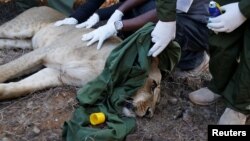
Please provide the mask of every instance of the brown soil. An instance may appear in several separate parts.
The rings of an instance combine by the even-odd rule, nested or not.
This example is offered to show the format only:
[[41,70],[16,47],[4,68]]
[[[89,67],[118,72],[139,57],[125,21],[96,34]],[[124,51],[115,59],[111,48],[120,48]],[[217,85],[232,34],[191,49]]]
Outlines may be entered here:
[[[144,118],[137,118],[137,130],[128,136],[126,140],[129,141],[181,141],[188,140],[200,141],[207,140],[207,126],[210,124],[216,124],[225,107],[225,106],[221,100],[209,106],[198,106],[193,104],[189,101],[187,96],[189,92],[196,90],[207,85],[211,77],[207,71],[200,76],[194,78],[178,79],[171,74],[168,76],[163,77],[162,84],[161,100],[159,105],[157,106],[154,117],[152,119]],[[5,141],[61,141],[62,128],[64,121],[69,120],[73,111],[77,105],[77,101],[75,100],[77,88],[69,86],[63,86],[32,93],[24,97],[8,101],[0,102],[0,140]],[[14,17],[19,12],[13,4],[9,3],[10,4],[0,4],[1,13],[0,14],[0,25],[4,22]],[[30,50],[0,50],[0,65],[4,64],[28,52]]]

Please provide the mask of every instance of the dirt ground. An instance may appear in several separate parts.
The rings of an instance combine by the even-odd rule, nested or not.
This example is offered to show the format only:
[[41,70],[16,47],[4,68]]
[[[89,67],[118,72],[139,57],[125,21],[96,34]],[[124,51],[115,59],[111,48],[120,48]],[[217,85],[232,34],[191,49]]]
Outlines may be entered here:
[[[164,76],[162,82],[161,100],[156,109],[155,114],[152,119],[144,118],[137,118],[137,127],[135,131],[127,137],[126,141],[202,141],[207,140],[207,125],[216,124],[225,107],[222,100],[219,101],[209,106],[200,106],[192,104],[188,99],[188,93],[207,85],[211,77],[207,71],[200,76],[194,78],[178,79],[171,74],[168,76]],[[8,101],[4,101],[0,102],[0,140],[5,141],[61,141],[62,126],[65,121],[70,119],[72,113],[77,105],[77,101],[75,100],[77,88],[70,86],[63,86],[32,93],[24,97]],[[18,9],[11,3],[6,4],[0,4],[0,25],[5,22],[11,19],[19,13]],[[13,50],[2,49],[0,52],[0,65],[4,64],[30,51],[17,49]]]

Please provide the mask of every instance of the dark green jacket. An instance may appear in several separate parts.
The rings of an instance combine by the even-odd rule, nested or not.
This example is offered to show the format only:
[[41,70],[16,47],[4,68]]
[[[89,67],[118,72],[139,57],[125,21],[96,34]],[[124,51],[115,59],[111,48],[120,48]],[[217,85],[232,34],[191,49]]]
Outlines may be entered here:
[[240,10],[245,17],[248,18],[250,17],[250,0],[219,0],[215,1],[217,2],[222,6],[226,4],[237,2],[239,2],[239,6]]
[[[164,21],[175,21],[176,13],[176,4],[177,0],[157,0],[156,3],[157,13],[157,17],[158,15],[159,20]],[[215,1],[217,2],[221,5],[223,5],[235,2],[239,2],[239,6],[240,10],[245,17],[248,18],[250,17],[250,0],[219,0]]]
[[246,18],[250,18],[250,0],[241,0],[239,4],[239,7],[242,13]]
[[176,17],[176,4],[177,0],[156,0],[156,3],[157,15],[159,19],[160,20],[166,22],[171,21],[175,21]]

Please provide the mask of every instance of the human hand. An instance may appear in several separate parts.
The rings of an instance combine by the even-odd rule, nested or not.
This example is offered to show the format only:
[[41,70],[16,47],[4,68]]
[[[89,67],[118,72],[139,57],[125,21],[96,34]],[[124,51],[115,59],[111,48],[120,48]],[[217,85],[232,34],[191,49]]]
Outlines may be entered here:
[[94,25],[100,21],[99,15],[96,13],[95,13],[90,17],[88,17],[90,18],[86,21],[80,24],[76,25],[76,28],[90,28],[94,26]]
[[170,41],[174,39],[175,38],[176,28],[176,22],[174,21],[170,22],[166,22],[158,21],[158,22],[155,27],[151,34],[151,39],[153,43],[155,43],[151,49],[149,50],[148,55],[149,56],[157,57],[156,56],[158,55],[166,48]]
[[122,19],[123,15],[123,13],[119,10],[115,10],[115,11],[111,16],[107,22],[108,23],[115,23],[113,22],[118,21]]
[[232,3],[222,6],[221,9],[225,12],[217,17],[213,18],[209,18],[209,21],[207,25],[209,29],[213,30],[215,32],[224,32],[229,33],[233,31],[246,21],[246,17],[244,17],[240,11],[239,7],[238,2],[234,2],[236,3]]
[[78,22],[75,18],[71,17],[70,18],[66,18],[62,20],[60,20],[54,23],[56,24],[53,25],[57,26],[66,25],[73,25],[78,23]]
[[99,50],[102,46],[103,42],[108,38],[116,34],[117,32],[115,28],[114,23],[109,23],[109,24],[107,23],[106,25],[102,26],[91,32],[83,35],[82,40],[85,41],[90,41],[87,44],[87,46],[89,46],[96,42],[97,40],[98,42],[97,49]]

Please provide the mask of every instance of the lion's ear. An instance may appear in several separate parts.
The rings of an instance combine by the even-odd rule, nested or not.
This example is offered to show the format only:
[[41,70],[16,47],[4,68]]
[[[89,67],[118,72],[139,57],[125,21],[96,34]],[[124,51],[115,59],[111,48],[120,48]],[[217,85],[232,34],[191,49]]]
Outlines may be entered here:
[[152,80],[151,87],[151,91],[154,92],[154,91],[157,86],[157,84],[155,80]]
[[160,93],[161,85],[160,84],[156,84],[158,83],[154,80],[153,82],[155,83],[154,86],[155,84],[154,90],[152,92],[154,96],[155,101],[156,99],[156,103],[157,105],[160,101],[160,96],[161,98]]

